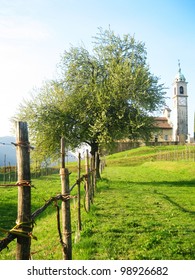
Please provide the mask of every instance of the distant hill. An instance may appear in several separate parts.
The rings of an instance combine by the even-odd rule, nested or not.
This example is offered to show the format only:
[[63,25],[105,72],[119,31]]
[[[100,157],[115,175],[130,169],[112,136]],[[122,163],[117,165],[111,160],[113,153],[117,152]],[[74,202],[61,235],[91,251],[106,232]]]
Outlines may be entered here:
[[[15,166],[16,164],[16,149],[15,147],[11,142],[15,143],[16,141],[15,137],[7,136],[3,137],[0,137],[0,166],[4,166],[6,161],[6,165],[7,167],[10,163],[11,166]],[[69,151],[68,154],[68,156],[66,156],[66,162],[78,161],[76,156],[73,152]]]
[[15,146],[11,144],[11,142],[15,143],[15,138],[11,136],[7,136],[3,137],[0,137],[0,166],[4,166],[6,162],[6,166],[10,165],[9,164],[13,166],[14,165],[16,165],[16,151]]

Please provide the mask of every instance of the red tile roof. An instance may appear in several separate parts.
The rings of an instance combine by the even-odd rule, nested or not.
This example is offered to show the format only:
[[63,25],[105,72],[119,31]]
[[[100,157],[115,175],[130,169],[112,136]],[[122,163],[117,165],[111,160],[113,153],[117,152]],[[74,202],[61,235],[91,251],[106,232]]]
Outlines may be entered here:
[[168,123],[168,119],[165,117],[155,117],[155,127],[161,128],[164,129],[172,129],[172,126]]

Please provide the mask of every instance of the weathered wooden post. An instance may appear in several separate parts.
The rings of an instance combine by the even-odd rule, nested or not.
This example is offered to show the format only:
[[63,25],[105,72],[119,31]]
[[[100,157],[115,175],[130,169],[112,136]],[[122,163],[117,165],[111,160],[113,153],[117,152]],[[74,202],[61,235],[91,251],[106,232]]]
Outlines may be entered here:
[[6,165],[6,153],[4,156],[4,185],[6,182],[6,174],[7,170]]
[[30,171],[30,154],[29,150],[30,146],[29,147],[28,131],[27,122],[16,122],[16,150],[17,160],[18,180],[17,185],[18,183],[18,207],[17,222],[18,228],[23,234],[17,237],[17,241],[16,260],[26,260],[30,259],[30,253],[31,239],[28,233],[30,233],[32,224],[31,219],[31,188],[30,184],[31,180]]
[[[65,250],[63,250],[63,256],[64,260],[71,260],[72,258],[72,247],[71,228],[71,218],[70,203],[70,199],[66,199],[65,201],[62,201],[62,236],[65,247]],[[63,136],[61,139],[61,167],[60,171],[62,191],[62,195],[66,197],[70,195],[69,186],[69,173],[68,169],[65,168],[65,141]]]
[[92,156],[90,162],[90,199],[93,204],[94,192],[94,156]]
[[9,182],[11,182],[11,165],[9,161]]
[[93,204],[95,194],[96,182],[96,176],[95,161],[95,155],[92,155],[91,160],[91,173],[90,171],[91,178],[90,182],[91,186],[91,201]]
[[81,155],[79,152],[78,157],[78,193],[77,197],[78,205],[78,230],[81,231],[81,198],[80,189],[80,185],[81,169]]
[[85,161],[85,170],[86,174],[85,181],[85,208],[88,213],[90,209],[90,180],[89,175],[90,177],[89,172],[89,154],[88,150],[86,150]]

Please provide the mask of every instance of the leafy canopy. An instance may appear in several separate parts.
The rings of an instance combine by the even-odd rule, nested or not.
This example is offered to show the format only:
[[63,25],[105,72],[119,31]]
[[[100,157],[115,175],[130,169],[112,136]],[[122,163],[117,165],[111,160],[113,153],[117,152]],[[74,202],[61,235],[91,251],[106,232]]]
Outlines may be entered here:
[[146,61],[147,55],[144,43],[135,41],[135,38],[128,35],[121,36],[117,35],[110,29],[106,30],[100,28],[93,40],[91,53],[84,46],[72,47],[62,55],[60,63],[58,67],[60,71],[58,79],[46,82],[30,99],[21,104],[19,117],[23,120],[27,121],[29,125],[31,138],[34,142],[40,152],[45,152],[49,155],[54,154],[59,145],[61,136],[65,136],[66,142],[68,146],[75,147],[84,142],[90,144],[93,151],[97,150],[100,145],[106,144],[119,139],[126,138],[132,139],[139,138],[148,139],[153,129],[153,119],[152,114],[164,105],[164,86],[158,83],[159,79],[152,74]]

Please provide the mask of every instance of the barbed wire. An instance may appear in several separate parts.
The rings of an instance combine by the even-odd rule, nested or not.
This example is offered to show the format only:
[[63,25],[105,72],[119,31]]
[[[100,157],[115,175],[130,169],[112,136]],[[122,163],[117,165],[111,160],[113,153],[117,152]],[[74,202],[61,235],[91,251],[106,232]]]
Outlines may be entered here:
[[10,145],[10,146],[14,144],[11,142],[12,143],[8,143],[0,142],[0,146],[1,145],[5,146]]
[[34,147],[31,146],[29,142],[23,142],[13,143],[15,142],[8,143],[0,142],[0,146],[1,145],[5,146],[12,145],[16,147],[18,146],[25,147],[27,147],[30,151],[30,149],[34,150]]

